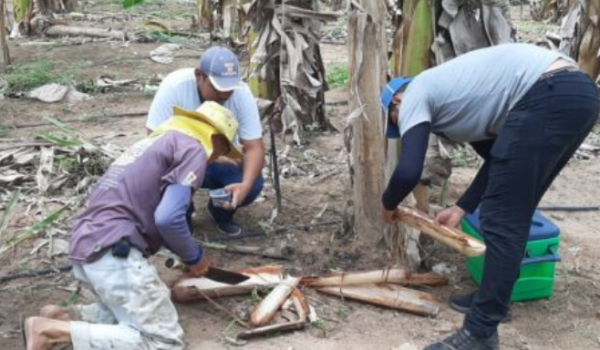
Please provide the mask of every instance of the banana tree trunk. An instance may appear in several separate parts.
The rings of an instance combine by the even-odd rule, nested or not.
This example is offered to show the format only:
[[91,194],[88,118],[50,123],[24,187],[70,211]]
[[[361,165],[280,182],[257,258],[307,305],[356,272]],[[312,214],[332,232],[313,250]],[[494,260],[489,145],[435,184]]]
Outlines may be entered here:
[[6,7],[5,0],[0,0],[0,48],[2,52],[4,65],[6,67],[10,65],[11,63],[8,44],[7,39],[7,34],[6,11]]
[[349,16],[350,74],[350,115],[347,128],[347,144],[351,149],[351,170],[354,196],[354,233],[363,235],[380,234],[383,228],[381,219],[382,209],[380,196],[383,191],[384,174],[381,166],[384,162],[384,125],[381,117],[380,92],[386,81],[386,64],[387,50],[385,30],[385,7],[381,1],[361,0],[352,2]]
[[[391,66],[394,76],[413,76],[432,66],[432,57],[431,46],[433,42],[433,17],[430,3],[426,0],[406,0],[403,4],[402,15],[394,18],[396,26],[392,46]],[[421,262],[421,256],[419,248],[420,231],[400,223],[386,228],[384,236],[394,258],[404,257],[410,268],[417,268]],[[387,184],[395,169],[401,150],[401,141],[388,138],[385,178]],[[417,189],[405,200],[405,204],[411,206],[415,205],[423,211],[428,212],[428,189],[419,184]],[[389,6],[394,4],[389,2]]]
[[207,31],[212,32],[214,28],[213,11],[213,5],[212,0],[197,0],[198,16],[198,22],[201,28]]
[[247,12],[246,8],[250,0],[239,0],[237,8],[238,22],[238,27],[237,40],[243,43],[246,29],[252,30],[251,25],[247,21]]
[[248,0],[242,0],[243,19],[251,22],[250,27],[247,32],[246,41],[250,59],[248,69],[248,80],[249,86],[255,97],[273,101],[277,99],[280,94],[279,83],[279,64],[263,64],[269,55],[273,55],[279,51],[279,43],[267,40],[274,34],[274,30],[271,24],[274,19],[275,14],[272,0],[271,4],[252,2]]
[[232,38],[233,31],[235,30],[234,23],[235,14],[235,10],[237,6],[237,0],[221,0],[222,22],[223,36],[228,39]]

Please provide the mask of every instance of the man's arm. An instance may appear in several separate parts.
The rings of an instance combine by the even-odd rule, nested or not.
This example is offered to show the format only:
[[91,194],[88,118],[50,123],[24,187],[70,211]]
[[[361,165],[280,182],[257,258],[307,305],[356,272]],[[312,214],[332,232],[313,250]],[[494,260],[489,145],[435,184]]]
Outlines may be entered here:
[[490,163],[490,153],[494,143],[495,139],[491,140],[488,140],[476,142],[472,142],[471,145],[476,152],[485,160],[482,166],[471,184],[465,192],[457,202],[456,205],[468,213],[472,213],[478,206],[485,192],[487,186]]
[[170,118],[173,114],[173,106],[180,104],[174,90],[169,82],[165,80],[160,85],[154,97],[148,113],[146,124],[147,133],[149,134],[153,131],[157,129],[159,125]]
[[233,111],[238,117],[239,124],[238,133],[239,139],[244,151],[243,174],[243,179],[241,183],[236,184],[232,184],[226,187],[234,196],[231,209],[242,204],[262,172],[262,168],[264,164],[264,157],[265,153],[262,138],[262,129],[258,107],[256,102],[248,86],[244,85],[236,95],[236,100],[235,107]]
[[187,209],[190,204],[192,196],[192,187],[180,184],[172,184],[167,186],[163,194],[162,199],[154,214],[155,223],[168,248],[178,255],[183,262],[188,265],[195,265],[203,258],[203,251],[196,243],[191,234],[186,218]]
[[419,182],[423,169],[425,156],[427,151],[430,129],[430,123],[424,122],[409,129],[402,137],[402,147],[400,156],[400,160],[390,180],[386,190],[383,195],[382,200],[385,209],[389,211],[394,210],[415,187]]
[[258,139],[254,140],[240,140],[244,150],[243,179],[243,184],[251,189],[261,173],[264,165],[264,157],[265,153],[264,144],[262,139]]
[[261,138],[257,140],[245,141],[240,141],[244,149],[243,174],[243,178],[241,183],[234,183],[227,186],[225,188],[228,192],[232,194],[232,201],[223,207],[230,210],[233,210],[242,205],[248,195],[251,191],[256,181],[261,174],[264,163],[264,145]]
[[160,191],[162,192],[161,200],[154,213],[155,223],[161,236],[163,237],[164,245],[179,256],[181,260],[193,269],[202,261],[203,251],[196,243],[187,220],[187,212],[191,204],[193,193],[202,185],[207,162],[207,155],[199,142],[176,132],[170,132],[165,135],[170,144],[165,146],[163,151],[159,152],[157,161],[170,164],[169,171],[161,177]]

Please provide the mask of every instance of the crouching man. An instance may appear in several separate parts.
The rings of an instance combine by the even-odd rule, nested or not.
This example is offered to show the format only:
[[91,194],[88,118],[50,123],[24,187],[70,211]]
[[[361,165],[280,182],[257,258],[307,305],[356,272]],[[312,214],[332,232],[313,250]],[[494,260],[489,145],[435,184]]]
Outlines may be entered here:
[[194,192],[202,185],[207,164],[221,156],[239,160],[241,153],[232,143],[239,124],[228,110],[214,102],[205,102],[195,112],[175,108],[174,116],[147,137],[133,146],[112,164],[107,172],[94,187],[88,206],[76,219],[70,246],[70,259],[73,265],[73,273],[77,279],[90,285],[99,299],[98,303],[66,309],[51,305],[42,309],[42,317],[29,317],[24,324],[24,334],[27,350],[46,350],[58,343],[72,343],[74,350],[142,349],[163,349],[176,350],[184,348],[183,330],[179,324],[176,310],[170,298],[170,292],[147,259],[162,247],[168,248],[187,264],[189,274],[198,277],[203,275],[208,267],[202,248],[195,243],[186,220],[186,213]]

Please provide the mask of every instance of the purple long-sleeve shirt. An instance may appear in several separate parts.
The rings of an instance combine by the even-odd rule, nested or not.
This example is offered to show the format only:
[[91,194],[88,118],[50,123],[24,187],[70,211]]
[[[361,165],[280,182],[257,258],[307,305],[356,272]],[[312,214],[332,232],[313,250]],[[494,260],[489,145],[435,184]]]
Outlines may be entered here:
[[191,263],[197,262],[201,258],[202,252],[193,239],[185,221],[185,214],[193,192],[201,186],[204,177],[207,161],[206,151],[198,141],[182,133],[175,131],[170,131],[156,138],[147,138],[135,144],[113,163],[107,172],[94,187],[87,207],[76,219],[70,246],[70,259],[82,262],[91,262],[102,256],[108,249],[122,238],[126,238],[145,255],[153,255],[164,245],[180,257],[183,262]]

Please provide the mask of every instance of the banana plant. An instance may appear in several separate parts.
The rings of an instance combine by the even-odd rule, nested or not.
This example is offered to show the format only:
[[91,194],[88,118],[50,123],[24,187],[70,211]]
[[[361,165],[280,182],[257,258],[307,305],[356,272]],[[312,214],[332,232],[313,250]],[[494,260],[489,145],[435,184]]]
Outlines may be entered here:
[[274,101],[279,99],[281,111],[277,125],[284,132],[291,131],[295,143],[303,143],[304,131],[310,126],[327,127],[328,123],[324,112],[325,73],[318,40],[319,24],[323,21],[333,21],[337,19],[337,14],[318,10],[318,1],[288,0],[253,0],[244,6],[251,28],[247,40],[250,54],[249,75],[249,84],[255,96]]

